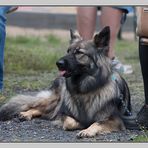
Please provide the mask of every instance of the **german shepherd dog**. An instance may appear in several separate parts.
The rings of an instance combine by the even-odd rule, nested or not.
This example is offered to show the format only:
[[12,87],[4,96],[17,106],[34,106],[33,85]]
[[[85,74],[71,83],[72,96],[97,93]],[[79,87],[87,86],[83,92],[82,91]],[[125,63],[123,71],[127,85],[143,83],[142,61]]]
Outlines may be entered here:
[[71,38],[69,47],[66,55],[59,59],[56,64],[60,72],[60,76],[55,79],[51,85],[50,90],[46,91],[39,92],[36,96],[19,95],[12,98],[5,104],[0,108],[0,120],[7,120],[11,119],[17,115],[20,118],[24,118],[30,120],[35,117],[42,117],[47,115],[51,121],[57,119],[61,120],[63,129],[66,130],[72,130],[81,129],[77,136],[81,138],[86,137],[90,137],[94,136],[98,134],[107,133],[114,131],[124,130],[125,126],[123,121],[122,116],[126,116],[130,114],[131,110],[131,106],[129,89],[126,82],[120,74],[113,69],[111,62],[107,55],[108,55],[110,36],[110,28],[107,26],[94,36],[92,40],[86,41],[81,38],[75,31],[70,30],[70,34]]

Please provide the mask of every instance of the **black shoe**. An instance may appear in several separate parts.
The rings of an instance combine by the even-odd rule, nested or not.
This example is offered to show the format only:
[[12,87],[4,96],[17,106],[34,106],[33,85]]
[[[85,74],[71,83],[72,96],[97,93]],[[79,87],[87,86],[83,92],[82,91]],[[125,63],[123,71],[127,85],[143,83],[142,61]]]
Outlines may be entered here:
[[145,127],[143,128],[148,129],[148,105],[144,105],[141,109],[137,115],[137,120],[141,127]]
[[140,130],[140,127],[137,121],[137,120],[136,116],[132,116],[134,115],[130,116],[122,116],[123,121],[126,128],[126,129],[133,130]]
[[144,105],[140,110],[138,114],[136,115],[138,116],[123,116],[122,118],[126,128],[132,130],[137,130],[148,129],[148,106]]

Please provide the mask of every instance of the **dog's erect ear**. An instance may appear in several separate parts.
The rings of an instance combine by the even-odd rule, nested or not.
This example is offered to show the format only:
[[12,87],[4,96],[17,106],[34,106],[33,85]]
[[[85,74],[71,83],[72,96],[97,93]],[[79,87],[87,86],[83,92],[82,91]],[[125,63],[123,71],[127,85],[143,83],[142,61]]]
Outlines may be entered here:
[[81,40],[81,37],[76,33],[77,32],[71,29],[70,30],[70,36],[71,40],[70,38],[70,44],[78,41]]
[[110,28],[111,27],[107,26],[103,28],[102,31],[101,31],[94,36],[94,42],[96,46],[97,47],[101,47],[99,48],[109,46],[110,38]]

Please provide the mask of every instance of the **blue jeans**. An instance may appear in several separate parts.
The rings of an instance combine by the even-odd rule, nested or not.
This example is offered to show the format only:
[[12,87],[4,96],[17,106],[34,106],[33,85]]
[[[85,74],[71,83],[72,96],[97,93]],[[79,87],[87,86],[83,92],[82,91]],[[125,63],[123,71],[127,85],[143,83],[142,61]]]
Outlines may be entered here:
[[0,90],[2,90],[3,86],[3,76],[4,62],[4,53],[5,41],[6,33],[5,29],[6,23],[6,16],[5,16],[7,12],[10,8],[10,6],[3,6],[1,7],[0,8]]

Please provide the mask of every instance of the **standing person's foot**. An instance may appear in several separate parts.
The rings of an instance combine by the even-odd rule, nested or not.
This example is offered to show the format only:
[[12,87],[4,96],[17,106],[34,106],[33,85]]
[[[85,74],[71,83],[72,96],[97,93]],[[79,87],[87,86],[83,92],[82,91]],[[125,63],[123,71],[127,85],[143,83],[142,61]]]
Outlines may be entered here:
[[133,73],[133,70],[131,65],[124,65],[119,61],[117,57],[116,56],[113,60],[112,58],[112,65],[114,69],[120,73],[126,74],[130,74]]
[[137,115],[137,121],[140,126],[145,128],[148,129],[148,105],[144,105],[140,110],[138,114]]
[[122,119],[126,128],[126,129],[133,130],[140,130],[140,128],[139,124],[138,124],[136,119],[136,115],[131,115],[133,116],[122,116]]
[[137,115],[138,116],[123,116],[122,118],[127,129],[133,130],[137,130],[148,129],[148,105],[144,105],[140,110]]

